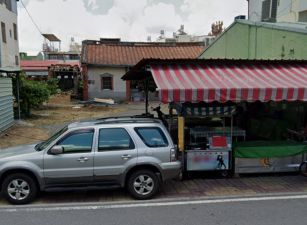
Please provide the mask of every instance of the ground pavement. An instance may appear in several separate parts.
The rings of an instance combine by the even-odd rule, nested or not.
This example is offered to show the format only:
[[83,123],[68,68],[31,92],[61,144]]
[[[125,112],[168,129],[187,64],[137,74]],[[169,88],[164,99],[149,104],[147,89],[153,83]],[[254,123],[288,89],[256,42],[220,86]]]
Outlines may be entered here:
[[[232,178],[212,178],[196,177],[196,178],[183,181],[168,181],[163,187],[160,194],[154,199],[159,200],[163,200],[191,198],[225,197],[252,196],[275,195],[303,194],[307,194],[307,178],[302,176],[293,174],[289,175],[257,175]],[[38,199],[33,204],[51,203],[94,202],[100,202],[104,203],[111,202],[116,202],[129,201],[134,200],[122,189],[117,189],[117,190],[73,191],[46,193],[41,193]],[[8,204],[0,197],[0,205]]]

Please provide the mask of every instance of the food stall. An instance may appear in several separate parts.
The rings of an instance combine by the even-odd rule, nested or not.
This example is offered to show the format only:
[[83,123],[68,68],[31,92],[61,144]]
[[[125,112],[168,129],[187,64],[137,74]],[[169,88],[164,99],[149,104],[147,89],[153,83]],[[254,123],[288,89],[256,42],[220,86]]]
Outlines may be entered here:
[[[179,136],[179,148],[183,148],[182,155],[184,170],[188,172],[193,171],[219,171],[222,175],[226,176],[232,167],[232,139],[239,136],[244,136],[245,132],[237,127],[233,127],[233,116],[236,112],[236,107],[233,105],[228,105],[196,103],[185,103],[183,104],[173,103],[169,105],[171,110],[176,108],[176,114],[179,119],[179,132],[184,130]],[[169,129],[172,130],[172,123]]]
[[[270,61],[226,60],[203,60],[197,59],[175,60],[145,59],[140,62],[130,71],[124,75],[123,79],[139,80],[147,84],[150,80],[154,82],[159,93],[160,102],[169,104],[169,113],[167,122],[169,130],[180,151],[185,171],[214,170],[227,171],[233,168],[236,173],[275,172],[296,171],[301,162],[306,159],[307,148],[304,137],[299,140],[297,133],[301,134],[306,126],[307,110],[307,61]],[[146,99],[146,112],[148,112],[148,93]]]

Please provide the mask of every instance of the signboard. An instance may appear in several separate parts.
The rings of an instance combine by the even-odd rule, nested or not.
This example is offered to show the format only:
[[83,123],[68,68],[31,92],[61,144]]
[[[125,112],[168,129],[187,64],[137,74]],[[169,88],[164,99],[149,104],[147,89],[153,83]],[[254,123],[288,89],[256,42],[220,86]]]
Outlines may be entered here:
[[189,151],[187,151],[187,170],[190,171],[194,171],[215,170],[228,170],[229,168],[229,151],[223,151],[203,150],[199,151],[193,150]]

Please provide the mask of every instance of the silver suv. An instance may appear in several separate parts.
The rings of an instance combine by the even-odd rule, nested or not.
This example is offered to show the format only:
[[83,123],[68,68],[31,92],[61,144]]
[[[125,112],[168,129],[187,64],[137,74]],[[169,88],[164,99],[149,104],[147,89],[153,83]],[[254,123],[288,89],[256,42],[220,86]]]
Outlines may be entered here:
[[181,164],[177,159],[176,149],[166,129],[159,119],[126,117],[124,118],[105,118],[92,121],[73,123],[65,127],[47,140],[35,145],[21,146],[8,149],[0,150],[0,174],[1,190],[5,198],[13,204],[24,204],[33,200],[39,191],[50,191],[61,188],[71,188],[107,186],[111,187],[115,186],[126,187],[130,194],[137,199],[149,199],[157,193],[160,185],[163,181],[177,177],[180,173]]

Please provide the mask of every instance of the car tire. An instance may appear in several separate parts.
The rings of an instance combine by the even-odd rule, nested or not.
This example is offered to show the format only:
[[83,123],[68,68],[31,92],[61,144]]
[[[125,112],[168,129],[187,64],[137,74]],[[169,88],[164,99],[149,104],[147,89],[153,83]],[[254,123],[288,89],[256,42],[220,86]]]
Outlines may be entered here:
[[15,173],[17,174],[12,174],[7,176],[4,180],[2,186],[2,190],[3,194],[7,201],[13,204],[26,204],[34,200],[38,192],[38,190],[37,185],[35,181],[31,176],[25,174],[19,173]]
[[159,190],[159,189],[160,184],[158,176],[153,172],[149,170],[140,170],[132,173],[129,177],[127,183],[127,188],[132,197],[136,199],[141,200],[151,199]]

